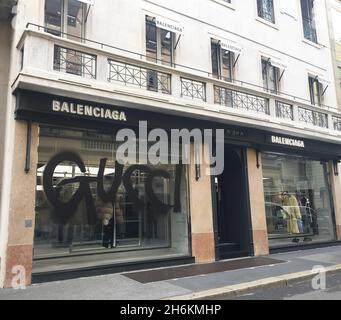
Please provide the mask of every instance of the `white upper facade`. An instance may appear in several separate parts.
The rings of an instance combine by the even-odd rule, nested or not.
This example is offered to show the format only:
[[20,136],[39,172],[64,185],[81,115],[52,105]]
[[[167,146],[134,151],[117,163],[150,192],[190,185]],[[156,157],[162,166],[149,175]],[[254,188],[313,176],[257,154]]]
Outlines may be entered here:
[[[328,25],[326,0],[316,0],[266,0],[156,0],[92,0],[87,2],[84,14],[87,18],[84,24],[84,38],[106,45],[101,45],[87,41],[74,41],[66,35],[60,38],[65,42],[58,45],[65,47],[77,48],[76,42],[83,53],[88,45],[90,53],[97,56],[97,78],[89,80],[94,89],[103,80],[102,91],[109,72],[100,57],[102,48],[106,58],[117,60],[120,55],[126,64],[128,58],[131,65],[141,64],[148,69],[154,66],[157,71],[161,71],[172,75],[171,94],[172,98],[168,99],[172,104],[201,107],[191,110],[181,110],[207,115],[201,110],[213,111],[216,86],[261,96],[269,100],[270,113],[275,116],[275,102],[283,102],[293,106],[294,123],[298,118],[298,108],[308,108],[314,112],[333,112],[325,115],[329,122],[329,131],[335,129],[333,119],[338,116],[334,74]],[[46,55],[36,60],[25,43],[29,37],[22,36],[28,22],[46,27],[45,0],[19,0],[15,42],[18,50],[24,47],[25,64],[16,86],[26,88],[37,88],[39,83],[27,85],[24,76],[29,74],[42,76],[51,71],[50,82],[55,74],[50,62],[45,61]],[[147,36],[146,17],[150,17],[158,29],[173,30],[172,59],[173,64],[169,66],[147,58]],[[216,41],[223,52],[233,51],[231,80],[215,76],[212,55],[212,41]],[[199,101],[181,102],[184,96],[180,91],[181,83],[176,87],[180,77],[189,78],[201,82],[206,86],[205,99]],[[276,78],[276,90],[270,88],[264,89],[264,62],[277,69]],[[225,117],[233,123],[242,111],[230,110],[224,100],[224,114],[212,115],[212,117]],[[151,105],[158,106],[151,100],[162,93],[147,92],[143,101],[131,98],[134,103],[148,104],[148,98]],[[302,14],[302,3],[306,6],[312,5],[311,18],[314,22],[303,23],[307,13]],[[140,88],[127,88],[127,84],[109,83],[124,91],[139,92]],[[52,52],[44,49],[42,36],[40,42],[29,40],[42,50],[42,55]],[[309,123],[295,123],[299,131],[307,124],[312,132],[325,129],[310,127]],[[312,37],[304,29],[308,24],[316,31]],[[30,25],[27,29],[43,34],[43,30]],[[314,92],[314,83],[309,83],[309,79],[317,82],[318,92]],[[253,126],[258,126],[257,120],[250,119],[249,123]],[[49,34],[49,46],[56,36]],[[273,124],[279,128],[281,124],[277,119]],[[88,80],[80,79],[80,83],[84,86]],[[274,81],[271,75],[267,74],[268,81]],[[61,85],[60,90],[64,92],[67,90]],[[120,100],[117,93],[113,100]],[[129,98],[124,97],[125,103],[129,102]],[[273,2],[273,9],[267,6]],[[67,26],[61,31],[68,32]],[[75,0],[56,0],[66,2]],[[239,123],[246,121],[244,117]],[[226,116],[231,111],[231,117]],[[56,82],[53,87],[58,88]]]

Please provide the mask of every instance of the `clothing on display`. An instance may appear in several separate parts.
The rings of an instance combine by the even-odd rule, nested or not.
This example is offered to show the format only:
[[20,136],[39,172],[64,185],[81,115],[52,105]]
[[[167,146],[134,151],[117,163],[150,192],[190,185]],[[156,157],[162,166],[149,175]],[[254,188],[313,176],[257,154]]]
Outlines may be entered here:
[[282,201],[286,214],[287,225],[287,229],[289,234],[299,234],[300,230],[298,221],[301,221],[302,218],[298,202],[295,196],[294,195],[290,195],[286,192],[284,193],[283,194],[283,201]]

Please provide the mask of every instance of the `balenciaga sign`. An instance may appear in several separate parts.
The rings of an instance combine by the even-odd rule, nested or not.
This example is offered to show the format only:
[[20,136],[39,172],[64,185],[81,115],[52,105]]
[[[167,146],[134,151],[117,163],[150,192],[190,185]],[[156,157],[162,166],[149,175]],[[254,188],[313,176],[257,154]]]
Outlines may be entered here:
[[110,120],[127,122],[127,118],[125,112],[121,111],[114,110],[104,107],[94,107],[90,105],[86,105],[75,103],[57,100],[52,100],[52,111],[57,112],[77,115],[87,117],[100,118]]
[[293,147],[301,148],[305,148],[305,142],[302,140],[295,139],[291,138],[276,136],[271,136],[271,143],[275,144],[288,146]]

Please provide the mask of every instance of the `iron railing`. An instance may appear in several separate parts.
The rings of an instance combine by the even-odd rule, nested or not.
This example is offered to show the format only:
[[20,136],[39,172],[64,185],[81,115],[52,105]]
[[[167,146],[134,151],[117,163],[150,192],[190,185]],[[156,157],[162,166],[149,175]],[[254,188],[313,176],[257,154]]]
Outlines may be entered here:
[[244,109],[246,110],[269,115],[270,113],[269,104],[269,100],[265,98],[245,93],[236,91],[216,86],[214,88],[214,103],[233,108],[240,109]]
[[334,117],[336,116],[332,117],[333,121],[333,124],[334,130],[339,131],[341,131],[341,117]]
[[96,79],[97,67],[97,57],[94,55],[86,53],[76,50],[55,45],[54,48],[54,70],[83,77],[92,79]]
[[298,113],[299,121],[316,126],[323,128],[328,128],[328,118],[327,114],[299,107],[298,109]]
[[189,97],[193,99],[194,100],[200,100],[204,102],[206,101],[206,84],[203,82],[193,80],[184,78],[181,78],[181,96],[184,97]]
[[[110,45],[110,44],[97,41],[84,37],[76,36],[66,32],[60,32],[60,36],[63,38],[73,39],[81,42],[84,44],[90,44],[95,46],[101,50],[117,50],[124,56],[133,55],[135,59],[139,59],[144,61],[148,58],[146,55],[139,52],[132,51],[122,48]],[[177,63],[173,65],[174,69],[178,68],[182,68],[188,72],[194,71],[201,74],[206,77],[213,78],[212,72],[205,70]],[[293,95],[283,91],[278,91],[276,95],[281,95],[282,97],[294,100],[298,103],[310,104],[311,100],[306,98]],[[238,85],[242,87],[248,87],[252,88],[256,90],[264,90],[264,87],[257,84],[242,80],[233,77],[233,83]],[[35,29],[39,32],[48,32],[52,31],[45,26],[29,22],[25,25],[27,29]],[[327,105],[324,104],[322,107],[331,111],[339,112],[339,109],[333,106]],[[158,63],[167,62],[161,59],[157,59],[156,62]]]
[[120,82],[126,85],[137,86],[144,89],[162,93],[167,94],[171,94],[171,75],[169,74],[146,68],[142,67],[119,62],[110,59],[108,60],[109,68],[109,75],[108,82]]
[[292,105],[288,104],[278,101],[276,101],[276,117],[284,119],[289,119],[293,121],[294,120],[293,107]]

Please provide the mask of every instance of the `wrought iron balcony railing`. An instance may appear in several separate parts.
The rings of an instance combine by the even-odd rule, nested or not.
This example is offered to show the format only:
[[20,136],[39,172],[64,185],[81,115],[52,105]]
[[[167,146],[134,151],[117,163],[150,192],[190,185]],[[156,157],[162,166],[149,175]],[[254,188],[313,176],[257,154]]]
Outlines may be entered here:
[[232,108],[241,109],[269,115],[270,114],[269,105],[269,100],[265,98],[253,95],[232,90],[216,86],[214,88],[214,96],[215,96],[214,100],[216,104],[218,104]]
[[294,120],[293,107],[292,105],[288,104],[278,101],[276,101],[276,116],[279,118],[292,120],[292,121]]
[[109,70],[109,82],[118,82],[123,83],[128,86],[136,86],[148,90],[162,93],[171,95],[171,75],[169,74],[154,70],[119,62],[110,59],[108,60]]
[[333,124],[334,130],[339,131],[341,131],[341,117],[334,117],[336,116],[332,117],[333,121]]
[[[213,111],[211,116],[215,117],[223,110],[235,114],[233,110],[245,110],[248,117],[257,122],[260,126],[264,125],[264,115],[268,116],[266,123],[279,123],[274,119],[287,119],[293,122],[290,128],[297,125],[297,128],[302,128],[302,123],[308,124],[307,130],[332,134],[341,134],[341,113],[339,109],[329,106],[313,106],[309,100],[280,92],[276,93],[264,92],[263,87],[235,79],[229,82],[214,78],[211,73],[178,64],[172,67],[150,62],[142,55],[86,39],[82,42],[73,41],[65,37],[57,37],[46,33],[44,27],[37,30],[25,30],[17,48],[23,52],[23,65],[17,81],[25,81],[25,73],[35,75],[40,79],[45,76],[50,77],[46,72],[56,71],[79,76],[79,81],[73,77],[68,79],[75,85],[89,86],[103,90],[115,89],[118,83],[143,90],[153,91],[162,95],[169,95],[165,98],[160,96],[160,102],[168,100],[175,104],[189,105],[185,100],[179,98],[190,98],[193,102],[192,106],[196,105],[206,113]],[[80,77],[97,81],[88,82]],[[51,77],[51,81],[58,81],[57,78]],[[64,75],[62,80],[68,80]],[[149,95],[145,94],[147,100]],[[54,55],[49,54],[54,51]]]
[[181,78],[181,96],[184,97],[188,97],[195,100],[200,100],[204,102],[206,101],[206,84],[203,82],[196,81],[191,79]]
[[54,70],[62,72],[80,76],[92,79],[96,79],[96,73],[97,57],[94,55],[86,53],[80,51],[59,46],[55,44],[54,49]]
[[323,128],[328,128],[328,118],[327,114],[311,110],[304,108],[299,107],[298,110],[299,121],[316,126]]

